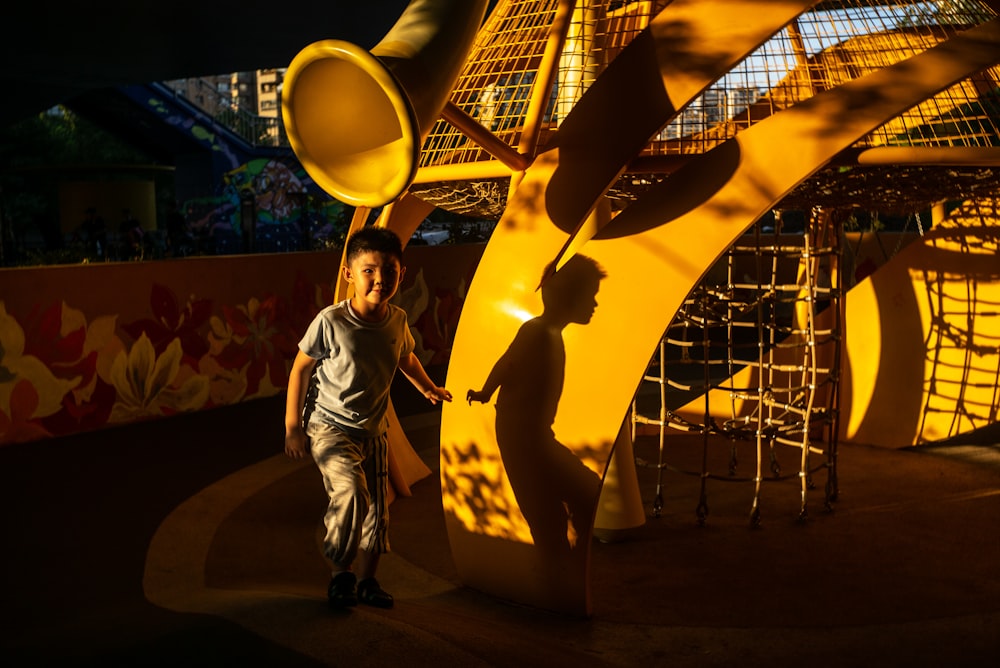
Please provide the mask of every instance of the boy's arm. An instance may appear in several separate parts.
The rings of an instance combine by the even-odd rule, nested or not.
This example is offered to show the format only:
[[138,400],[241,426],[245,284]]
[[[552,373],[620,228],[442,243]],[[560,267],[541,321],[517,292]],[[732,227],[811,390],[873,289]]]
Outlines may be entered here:
[[402,357],[399,361],[398,367],[416,388],[434,405],[439,401],[452,401],[452,395],[447,389],[437,386],[429,377],[416,355],[412,351],[409,355]]
[[285,454],[294,459],[303,458],[307,452],[306,444],[307,440],[301,421],[304,404],[313,370],[317,361],[300,351],[296,354],[289,377],[286,402],[285,425]]

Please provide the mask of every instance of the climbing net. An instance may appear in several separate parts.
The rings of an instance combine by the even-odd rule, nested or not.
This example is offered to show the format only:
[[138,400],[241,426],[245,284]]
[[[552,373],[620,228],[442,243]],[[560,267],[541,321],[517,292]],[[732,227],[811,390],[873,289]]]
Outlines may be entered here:
[[[655,429],[658,438],[657,463],[638,460],[638,465],[656,468],[656,490],[652,513],[659,517],[663,507],[664,474],[669,471],[700,476],[701,482],[696,514],[703,525],[708,514],[708,480],[750,483],[752,490],[750,521],[753,526],[760,524],[763,483],[798,478],[800,485],[800,520],[807,516],[807,499],[818,471],[826,471],[825,505],[829,507],[837,498],[837,393],[841,336],[840,221],[834,211],[814,209],[802,235],[782,234],[782,212],[775,212],[772,228],[760,223],[735,243],[687,298],[662,337],[633,403],[633,441],[641,430]],[[682,469],[670,463],[670,430],[702,434],[701,470]],[[710,470],[708,450],[718,444],[720,435],[731,444],[728,472]],[[756,454],[752,471],[740,475],[736,444],[752,444]],[[794,453],[795,466],[791,474],[783,471],[779,449]]]

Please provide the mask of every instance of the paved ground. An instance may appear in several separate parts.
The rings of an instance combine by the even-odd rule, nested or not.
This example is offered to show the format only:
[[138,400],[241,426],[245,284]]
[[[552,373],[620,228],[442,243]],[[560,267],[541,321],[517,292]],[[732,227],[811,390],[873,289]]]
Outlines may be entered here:
[[[765,486],[761,528],[748,528],[749,489],[745,483],[710,481],[706,525],[696,522],[699,478],[671,472],[665,476],[664,512],[620,542],[593,544],[593,619],[568,619],[494,599],[460,586],[450,559],[436,476],[425,480],[393,505],[393,553],[384,559],[380,580],[398,599],[393,611],[362,608],[335,615],[325,607],[326,566],[317,548],[323,493],[314,467],[280,456],[282,401],[276,398],[213,411],[0,450],[0,494],[4,535],[0,658],[8,665],[236,665],[567,666],[571,665],[740,666],[968,666],[993,665],[1000,656],[1000,459],[995,443],[977,442],[902,451],[850,445],[840,447],[840,495],[832,513],[823,509],[823,479],[810,494],[809,518],[797,522],[799,498],[795,480]],[[433,411],[403,417],[414,447],[436,472],[437,415]],[[701,441],[673,443],[670,461],[680,469],[698,468]],[[655,470],[640,469],[640,485],[648,508],[655,490]],[[636,455],[655,460],[654,444],[640,440]]]

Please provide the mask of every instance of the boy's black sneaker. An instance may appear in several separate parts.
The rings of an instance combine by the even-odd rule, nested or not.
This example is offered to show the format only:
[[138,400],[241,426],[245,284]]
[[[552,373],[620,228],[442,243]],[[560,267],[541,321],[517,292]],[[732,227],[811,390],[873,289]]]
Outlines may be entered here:
[[375,578],[368,578],[357,584],[357,597],[360,602],[372,606],[387,609],[393,607],[394,603],[393,597],[382,589]]
[[328,600],[330,608],[341,609],[358,605],[358,598],[356,589],[357,579],[353,572],[345,571],[331,578],[328,588]]

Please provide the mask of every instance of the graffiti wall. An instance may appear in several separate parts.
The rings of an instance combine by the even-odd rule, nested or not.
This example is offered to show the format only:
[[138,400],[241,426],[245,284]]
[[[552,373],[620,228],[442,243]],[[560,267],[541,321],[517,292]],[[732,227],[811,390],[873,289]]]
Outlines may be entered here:
[[353,209],[326,196],[318,197],[306,187],[310,183],[298,163],[258,157],[222,174],[219,190],[213,195],[184,199],[180,205],[185,227],[187,254],[211,254],[220,255],[244,252],[248,249],[265,252],[277,252],[307,250],[343,244]]

